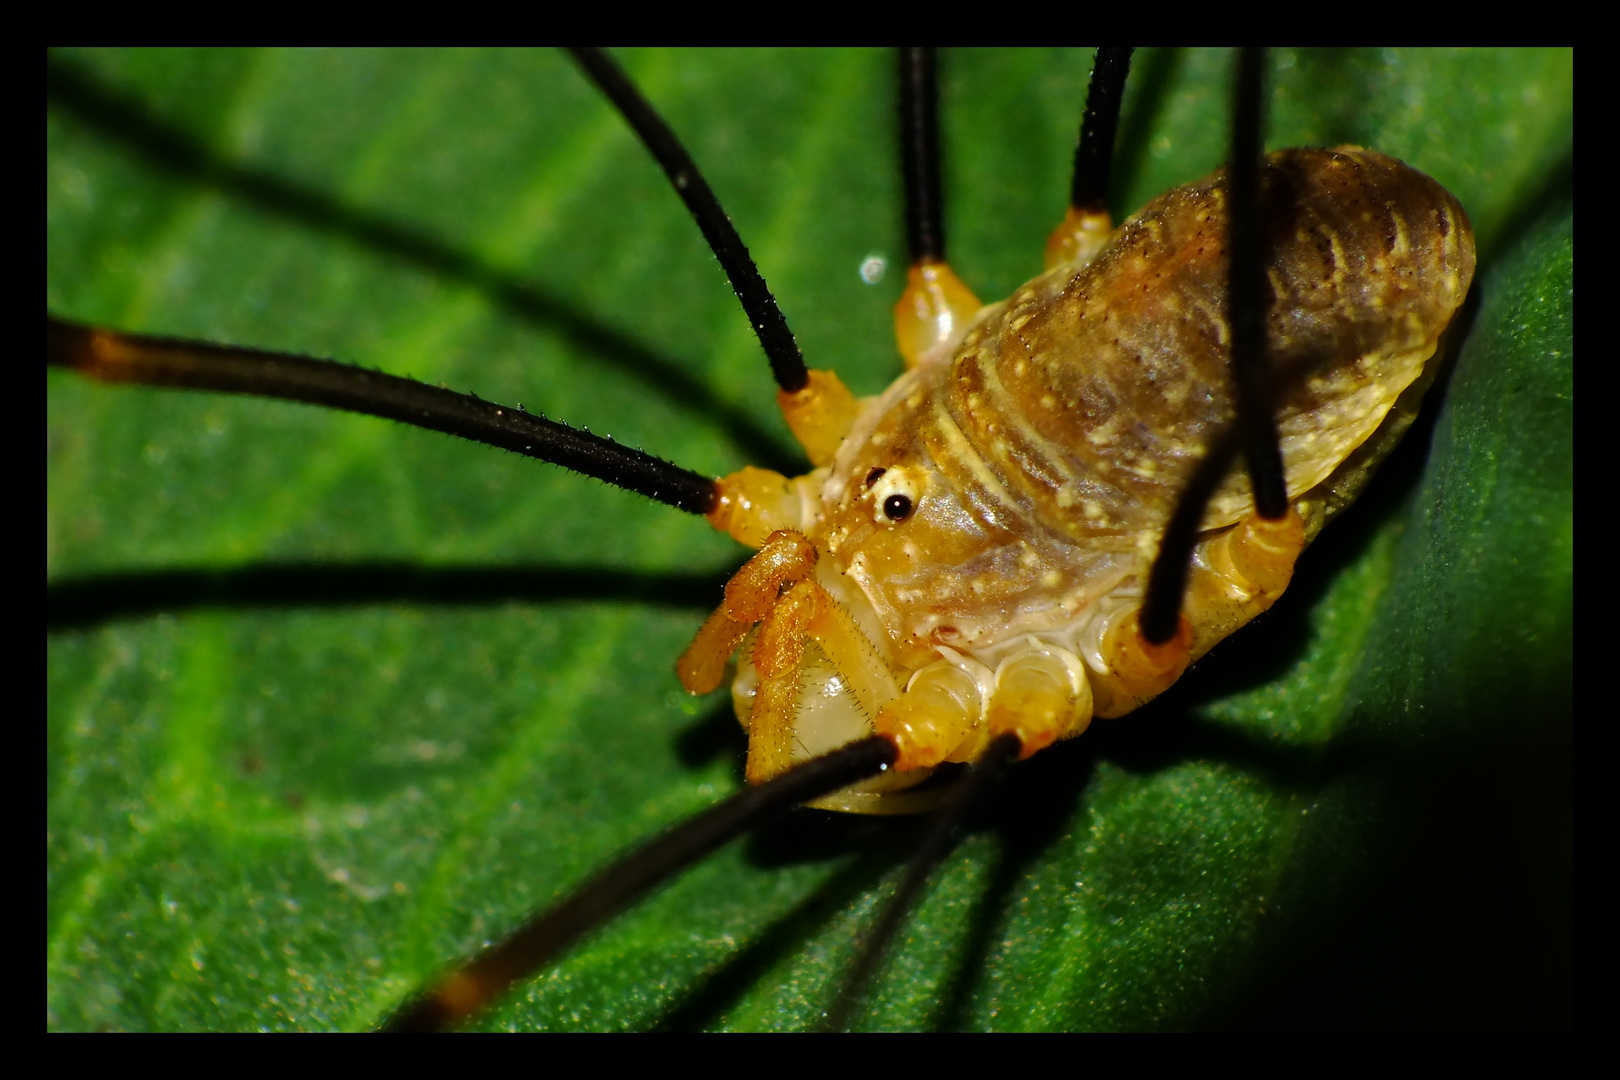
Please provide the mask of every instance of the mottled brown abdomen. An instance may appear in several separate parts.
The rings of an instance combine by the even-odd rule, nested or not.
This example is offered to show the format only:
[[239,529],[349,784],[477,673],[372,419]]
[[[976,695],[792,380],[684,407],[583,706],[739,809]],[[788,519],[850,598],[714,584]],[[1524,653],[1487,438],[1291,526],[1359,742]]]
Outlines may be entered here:
[[[1060,535],[1118,550],[1156,540],[1198,460],[1234,415],[1227,359],[1225,172],[1155,200],[1124,225],[1090,266],[1059,268],[1029,283],[969,333],[942,388],[944,408],[1019,502]],[[1284,150],[1268,156],[1262,174],[1270,290],[1268,351],[1291,497],[1317,485],[1374,430],[1401,390],[1415,379],[1469,286],[1475,261],[1466,215],[1454,198],[1433,180],[1384,155],[1356,148]],[[1238,471],[1212,505],[1204,527],[1230,523],[1249,511],[1247,478]]]

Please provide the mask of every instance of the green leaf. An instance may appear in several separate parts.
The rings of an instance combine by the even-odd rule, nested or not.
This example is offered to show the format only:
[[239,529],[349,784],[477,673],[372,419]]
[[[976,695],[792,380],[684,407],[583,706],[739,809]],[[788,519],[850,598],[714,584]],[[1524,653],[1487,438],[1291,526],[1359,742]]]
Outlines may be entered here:
[[[48,1026],[59,1029],[368,1028],[432,973],[557,896],[620,849],[737,788],[742,740],[723,698],[687,700],[671,665],[744,552],[701,522],[534,462],[383,422],[260,400],[94,386],[48,373]],[[1478,303],[1447,387],[1357,508],[1325,532],[1277,609],[1210,655],[1158,704],[1032,759],[938,875],[873,992],[863,1027],[1027,1029],[1570,1024],[1572,629],[1572,55],[1567,51],[1274,53],[1271,145],[1356,142],[1392,153],[1438,178],[1469,208],[1479,239]],[[342,358],[545,412],[708,472],[798,465],[757,346],[694,226],[634,138],[567,61],[549,52],[92,52],[54,55],[47,73],[47,310],[86,322]],[[703,167],[771,283],[810,360],[872,394],[897,372],[888,318],[902,256],[890,57],[872,52],[628,53],[621,58]],[[802,1028],[814,1023],[918,833],[918,822],[809,814],[714,856],[518,992],[483,1022],[494,1029]],[[943,67],[952,262],[984,298],[1005,295],[1038,269],[1043,236],[1060,212],[1088,53],[948,52]],[[1122,131],[1117,214],[1211,170],[1223,156],[1227,53],[1138,53]],[[892,268],[875,288],[857,270],[874,253]]]

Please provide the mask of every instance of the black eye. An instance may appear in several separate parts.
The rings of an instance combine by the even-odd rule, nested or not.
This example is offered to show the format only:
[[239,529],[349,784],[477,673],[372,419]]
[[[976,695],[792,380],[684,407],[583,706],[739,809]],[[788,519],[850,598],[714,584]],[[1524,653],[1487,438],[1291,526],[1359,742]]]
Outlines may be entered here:
[[886,473],[886,469],[882,467],[874,467],[867,475],[865,479],[865,486],[869,488]]
[[911,515],[913,508],[912,500],[907,496],[902,494],[894,494],[886,498],[883,504],[883,513],[892,521],[899,522]]

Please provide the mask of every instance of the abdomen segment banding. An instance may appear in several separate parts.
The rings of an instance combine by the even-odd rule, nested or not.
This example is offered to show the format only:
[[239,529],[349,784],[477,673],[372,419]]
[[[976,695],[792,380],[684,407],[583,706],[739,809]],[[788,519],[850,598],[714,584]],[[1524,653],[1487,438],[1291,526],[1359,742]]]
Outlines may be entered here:
[[[944,387],[950,414],[1006,487],[1053,531],[1086,541],[1159,531],[1207,446],[1233,420],[1225,299],[1227,272],[1224,173],[1167,193],[1121,227],[1101,254],[1085,268],[1061,267],[1029,283],[967,336]],[[1268,359],[1291,496],[1314,486],[1373,431],[1398,393],[1416,377],[1470,285],[1474,264],[1469,222],[1457,201],[1433,180],[1384,155],[1350,149],[1280,151],[1269,156],[1262,174],[1269,265]],[[1247,480],[1236,474],[1216,500],[1206,528],[1242,517]]]

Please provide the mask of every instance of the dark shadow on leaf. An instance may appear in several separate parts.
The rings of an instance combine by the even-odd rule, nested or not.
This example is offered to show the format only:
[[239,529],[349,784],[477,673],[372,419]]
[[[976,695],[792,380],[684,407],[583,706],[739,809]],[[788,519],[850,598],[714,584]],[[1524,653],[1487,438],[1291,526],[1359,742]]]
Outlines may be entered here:
[[918,817],[877,817],[803,808],[758,831],[749,839],[746,853],[750,862],[765,870],[825,861],[871,851],[875,845],[903,858],[912,848],[905,836],[927,819]]
[[[652,1024],[653,1031],[687,1031],[711,1029],[722,1022],[727,1012],[743,999],[769,970],[803,951],[825,931],[828,920],[852,907],[904,858],[904,853],[918,842],[920,820],[907,821],[896,828],[892,818],[885,828],[876,828],[874,820],[804,810],[756,836],[749,853],[762,849],[792,852],[822,861],[854,854],[854,860],[718,967]],[[826,1001],[833,1000],[829,986]]]
[[1335,742],[1330,759],[1356,765],[1321,786],[1318,804],[1354,805],[1339,867],[1307,866],[1272,904],[1243,978],[1196,1026],[1228,1030],[1572,1030],[1574,1005],[1572,734],[1569,703],[1544,702],[1550,724],[1531,723],[1505,733],[1488,718],[1477,718],[1497,735],[1459,745],[1454,739],[1397,748],[1355,736]]
[[1560,218],[1573,215],[1574,187],[1573,148],[1560,157],[1541,178],[1541,182],[1521,200],[1515,203],[1514,213],[1487,243],[1482,243],[1479,252],[1481,266],[1491,265],[1499,254],[1510,252]]
[[1124,221],[1139,208],[1118,203],[1128,192],[1133,191],[1151,153],[1152,133],[1160,127],[1162,115],[1185,60],[1183,49],[1163,48],[1134,54],[1129,82],[1130,90],[1122,112],[1110,183],[1113,195],[1109,209],[1115,221]]
[[505,603],[539,604],[574,601],[606,601],[696,610],[711,609],[723,592],[729,572],[690,574],[632,571],[603,567],[504,566],[428,567],[399,561],[343,564],[317,563],[272,564],[225,570],[185,569],[119,573],[63,579],[47,584],[47,633],[80,630],[118,621],[207,608],[328,608],[391,604],[414,604],[441,607],[471,607]]
[[715,701],[699,720],[681,731],[674,740],[675,755],[684,767],[695,769],[725,757],[735,757],[737,774],[741,775],[746,747],[746,737],[734,714],[728,693]]

